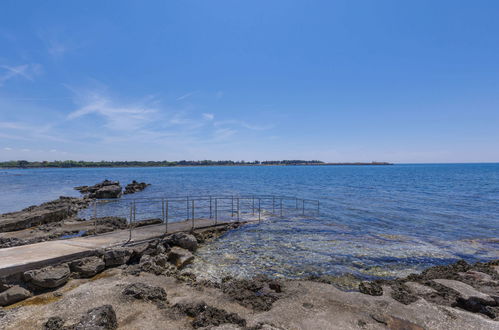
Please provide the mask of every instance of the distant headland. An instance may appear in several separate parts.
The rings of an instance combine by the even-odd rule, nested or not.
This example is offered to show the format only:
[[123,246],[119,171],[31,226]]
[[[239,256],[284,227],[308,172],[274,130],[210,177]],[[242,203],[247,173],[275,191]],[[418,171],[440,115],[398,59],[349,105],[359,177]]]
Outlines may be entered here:
[[323,166],[332,165],[393,165],[392,163],[384,162],[343,162],[334,163],[315,160],[299,160],[249,161],[240,161],[222,160],[216,161],[210,160],[188,161],[184,160],[178,161],[92,161],[76,161],[72,160],[58,161],[34,161],[18,160],[12,161],[0,162],[0,168],[74,168],[113,167],[166,167],[209,166],[289,166],[312,165]]

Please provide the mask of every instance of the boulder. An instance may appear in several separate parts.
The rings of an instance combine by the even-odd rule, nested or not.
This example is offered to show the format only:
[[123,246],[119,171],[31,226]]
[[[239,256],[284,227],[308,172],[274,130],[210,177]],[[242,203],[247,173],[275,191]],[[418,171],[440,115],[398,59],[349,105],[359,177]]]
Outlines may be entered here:
[[170,246],[177,246],[188,250],[193,252],[197,249],[198,243],[196,239],[193,235],[185,233],[175,233],[168,237],[164,240],[164,243],[166,243]]
[[460,297],[465,300],[472,298],[477,298],[482,300],[485,302],[493,304],[495,303],[495,299],[492,297],[477,290],[471,286],[462,282],[454,280],[442,279],[435,279],[433,281],[442,285],[446,287],[454,290],[459,293]]
[[64,285],[68,281],[70,274],[70,268],[67,264],[60,265],[47,267],[37,270],[28,271],[24,273],[24,279],[37,287],[42,288],[55,288]]
[[93,257],[89,257],[76,260],[70,263],[70,267],[71,271],[76,273],[82,278],[86,278],[91,277],[102,271],[106,265],[104,261],[100,258],[96,256],[91,256]]
[[0,294],[0,306],[5,306],[10,305],[28,298],[32,296],[31,292],[19,286],[14,286],[1,293]]
[[367,294],[373,296],[379,296],[383,295],[383,290],[381,286],[374,282],[364,281],[359,284],[359,291],[364,294]]
[[106,186],[99,189],[95,192],[90,194],[89,196],[90,198],[103,199],[107,199],[118,198],[121,196],[122,192],[122,187],[119,185],[108,185],[110,186]]
[[191,252],[185,249],[175,246],[173,247],[172,247],[168,256],[168,261],[176,266],[176,267],[181,268],[193,261],[194,257]]
[[106,268],[107,267],[114,267],[122,265],[128,262],[129,259],[132,252],[126,249],[120,248],[118,249],[113,249],[105,251],[103,256]]
[[124,194],[130,194],[138,192],[144,190],[147,186],[151,185],[144,182],[140,182],[140,183],[134,180],[132,183],[128,184],[125,188]]
[[89,310],[80,320],[74,327],[75,330],[113,330],[118,328],[117,320],[115,311],[111,305],[105,305]]
[[131,297],[136,299],[155,302],[163,302],[167,300],[167,293],[163,288],[149,285],[144,283],[132,283],[134,284],[127,285],[122,292],[123,295]]

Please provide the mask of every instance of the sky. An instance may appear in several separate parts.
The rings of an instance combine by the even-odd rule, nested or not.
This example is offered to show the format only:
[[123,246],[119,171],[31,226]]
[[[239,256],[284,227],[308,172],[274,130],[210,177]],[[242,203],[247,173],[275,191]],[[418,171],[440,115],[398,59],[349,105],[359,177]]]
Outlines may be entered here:
[[386,161],[400,163],[457,162],[499,162],[499,2],[494,0],[344,1],[239,0],[117,1],[51,1],[1,0],[0,5],[0,161],[15,160],[242,160],[315,159],[334,162],[363,161]]

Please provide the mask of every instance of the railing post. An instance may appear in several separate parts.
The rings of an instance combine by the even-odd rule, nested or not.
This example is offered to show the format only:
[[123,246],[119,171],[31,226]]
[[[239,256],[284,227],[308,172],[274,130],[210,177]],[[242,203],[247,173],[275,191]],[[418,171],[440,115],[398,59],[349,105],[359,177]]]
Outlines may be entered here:
[[302,215],[305,215],[305,201],[303,198],[302,203],[303,201],[302,206]]
[[284,216],[283,215],[282,201],[282,197],[280,200],[280,217]]
[[129,228],[129,241],[131,241],[132,237],[132,228],[133,212],[133,202],[131,202],[130,205],[130,211]]
[[274,216],[275,212],[275,196],[272,196],[272,213]]
[[212,217],[212,196],[210,196],[210,206],[209,204],[210,212],[210,220]]
[[187,214],[186,220],[189,220],[189,199],[187,195],[186,200],[186,216]]
[[166,206],[165,204],[165,232],[168,233],[168,229],[169,207],[169,203],[167,199],[165,202]]
[[234,197],[232,194],[231,203],[231,217],[235,216],[234,215]]
[[320,202],[321,201],[317,200],[317,214],[319,217],[320,213],[320,209],[319,204],[320,206]]
[[241,220],[240,219],[240,200],[241,199],[237,198],[237,221]]
[[261,221],[261,200],[259,197],[258,202],[258,218],[260,224]]
[[298,210],[298,198],[295,198],[295,210]]
[[94,217],[93,215],[94,221],[94,235],[97,235],[97,205],[97,201],[94,201],[93,206],[93,213]]
[[255,213],[255,199],[253,195],[252,197],[252,214],[254,217]]
[[161,200],[162,216],[162,222],[166,221],[165,220],[165,210],[164,199]]
[[192,209],[191,207],[192,211],[192,229],[193,231],[195,226],[194,221],[195,214],[194,211],[195,213],[194,205],[195,207],[194,202],[194,200],[190,201],[192,202]]
[[215,225],[217,224],[218,218],[218,198],[215,198]]

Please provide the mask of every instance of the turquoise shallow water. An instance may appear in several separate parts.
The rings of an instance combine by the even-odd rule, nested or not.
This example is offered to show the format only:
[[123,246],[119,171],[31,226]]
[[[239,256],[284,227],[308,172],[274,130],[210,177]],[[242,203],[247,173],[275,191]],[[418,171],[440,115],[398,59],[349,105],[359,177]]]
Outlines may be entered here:
[[300,197],[321,200],[321,213],[317,216],[305,218],[295,215],[282,219],[272,218],[262,224],[242,227],[203,247],[193,268],[213,276],[228,274],[246,276],[262,273],[275,276],[296,277],[311,275],[337,275],[352,273],[363,277],[404,275],[432,265],[449,263],[461,257],[471,262],[499,258],[499,164],[426,164],[421,165],[367,166],[348,166],[230,167],[63,169],[0,170],[0,213],[13,211],[65,195],[79,196],[73,186],[93,184],[106,178],[126,183],[134,179],[153,183],[145,190],[134,197],[156,197],[168,195],[253,194],[295,195]]

